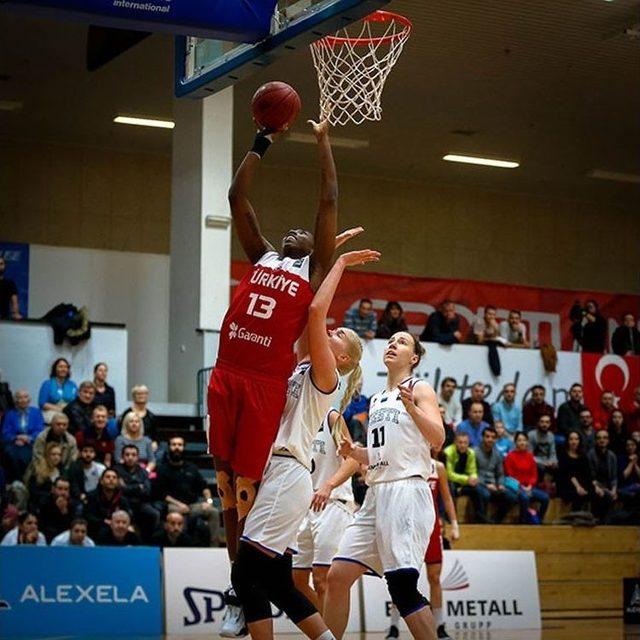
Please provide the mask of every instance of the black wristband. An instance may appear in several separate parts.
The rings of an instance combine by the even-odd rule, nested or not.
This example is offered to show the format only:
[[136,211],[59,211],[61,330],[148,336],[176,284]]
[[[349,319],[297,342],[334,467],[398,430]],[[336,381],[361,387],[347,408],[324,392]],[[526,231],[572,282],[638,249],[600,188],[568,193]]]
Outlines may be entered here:
[[257,133],[252,147],[250,151],[255,154],[262,158],[272,143],[272,140],[268,136],[261,132]]

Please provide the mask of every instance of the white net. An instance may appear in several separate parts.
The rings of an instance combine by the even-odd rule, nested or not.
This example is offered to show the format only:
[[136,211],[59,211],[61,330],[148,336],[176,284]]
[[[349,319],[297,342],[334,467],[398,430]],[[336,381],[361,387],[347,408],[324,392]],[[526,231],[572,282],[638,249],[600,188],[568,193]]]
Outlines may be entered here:
[[341,30],[333,37],[327,36],[310,45],[313,61],[317,72],[320,95],[320,118],[329,120],[332,125],[344,125],[352,122],[358,125],[367,120],[376,121],[382,118],[381,99],[384,85],[389,73],[401,54],[403,47],[411,32],[411,24],[407,19],[388,12],[378,11],[368,17],[354,29],[353,25]]

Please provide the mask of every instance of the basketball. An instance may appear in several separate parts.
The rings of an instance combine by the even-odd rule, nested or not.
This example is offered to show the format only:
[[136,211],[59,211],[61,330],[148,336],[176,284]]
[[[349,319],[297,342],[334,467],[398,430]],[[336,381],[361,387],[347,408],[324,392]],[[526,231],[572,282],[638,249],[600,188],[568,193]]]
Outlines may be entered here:
[[289,128],[297,118],[301,108],[301,101],[297,92],[289,85],[283,82],[274,81],[262,85],[255,93],[252,99],[252,110],[255,121],[260,127],[275,131],[283,131]]

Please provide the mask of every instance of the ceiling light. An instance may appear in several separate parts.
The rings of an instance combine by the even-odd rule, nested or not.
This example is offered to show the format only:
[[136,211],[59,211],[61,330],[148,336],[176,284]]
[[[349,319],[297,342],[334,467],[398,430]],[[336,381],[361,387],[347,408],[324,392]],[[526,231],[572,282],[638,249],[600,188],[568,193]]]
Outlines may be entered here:
[[172,129],[175,127],[175,123],[171,121],[157,119],[126,116],[119,115],[113,119],[115,123],[161,128]]
[[620,182],[635,183],[640,183],[640,175],[627,173],[608,171],[606,170],[594,169],[587,173],[588,177],[608,180]]
[[446,154],[442,159],[446,161],[472,164],[504,168],[516,168],[520,166],[518,162],[505,160],[493,159],[480,157],[452,154]]
[[[369,147],[369,140],[337,137],[330,136],[331,146],[355,149],[365,148]],[[293,132],[286,137],[286,141],[310,144],[318,144],[315,135],[302,133]]]

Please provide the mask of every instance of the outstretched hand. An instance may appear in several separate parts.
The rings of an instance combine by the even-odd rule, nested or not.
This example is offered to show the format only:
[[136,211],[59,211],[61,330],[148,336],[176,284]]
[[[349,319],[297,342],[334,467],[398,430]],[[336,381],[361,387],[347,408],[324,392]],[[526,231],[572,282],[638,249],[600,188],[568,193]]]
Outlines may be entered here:
[[311,120],[306,121],[311,125],[313,132],[316,137],[318,141],[328,136],[329,132],[329,121],[325,120],[318,122]]
[[363,227],[360,226],[348,229],[337,235],[335,241],[335,247],[336,249],[349,240],[358,235],[364,231]]
[[380,252],[373,250],[366,249],[357,251],[349,252],[342,254],[338,259],[343,261],[346,266],[352,266],[363,265],[372,262],[378,262],[381,256]]
[[409,411],[415,403],[414,398],[413,388],[405,385],[400,384],[398,387],[400,394],[400,398],[406,410]]

